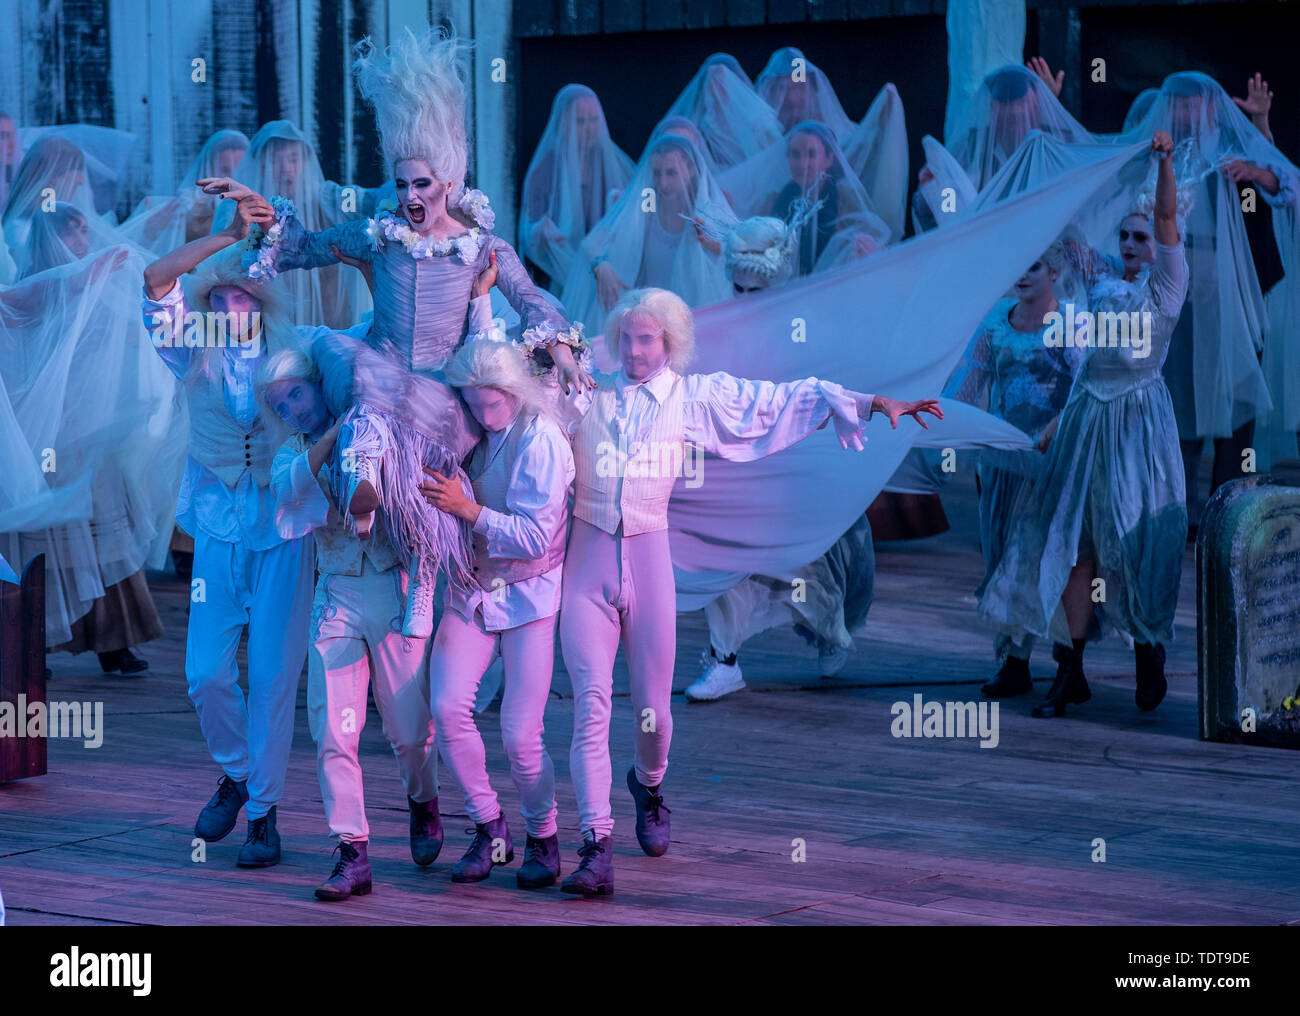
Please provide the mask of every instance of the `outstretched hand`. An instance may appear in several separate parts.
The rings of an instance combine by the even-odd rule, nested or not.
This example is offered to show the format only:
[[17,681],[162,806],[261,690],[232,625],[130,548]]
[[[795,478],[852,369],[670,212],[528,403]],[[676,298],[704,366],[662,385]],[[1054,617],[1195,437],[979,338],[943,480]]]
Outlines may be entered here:
[[870,414],[881,413],[888,417],[892,428],[896,429],[900,418],[910,416],[924,429],[929,429],[928,425],[922,418],[921,414],[929,414],[942,421],[944,415],[937,399],[931,398],[913,401],[896,400],[882,396],[875,396],[870,407]]
[[1046,83],[1055,96],[1059,98],[1063,86],[1064,70],[1059,71],[1053,76],[1048,63],[1044,58],[1036,56],[1027,61],[1027,67]]
[[1233,102],[1246,113],[1254,117],[1267,117],[1271,107],[1273,96],[1266,81],[1262,79],[1262,75],[1258,72],[1247,81],[1247,98],[1243,100],[1233,96]]

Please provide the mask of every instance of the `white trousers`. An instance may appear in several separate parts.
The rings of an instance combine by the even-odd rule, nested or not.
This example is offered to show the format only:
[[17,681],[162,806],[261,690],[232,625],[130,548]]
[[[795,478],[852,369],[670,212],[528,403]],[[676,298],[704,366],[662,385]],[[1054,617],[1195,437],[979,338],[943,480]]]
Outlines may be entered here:
[[313,643],[309,654],[307,706],[310,732],[317,745],[318,774],[330,835],[346,842],[369,840],[358,746],[367,715],[367,690],[372,688],[383,731],[392,747],[407,796],[418,802],[430,801],[438,795],[437,761],[427,682],[428,640],[403,638],[401,629],[406,603],[407,577],[398,566],[380,573],[364,558],[361,576],[321,573],[313,606]]
[[628,537],[611,535],[574,517],[566,558],[560,627],[563,658],[574,688],[575,712],[570,764],[579,810],[580,829],[604,838],[614,830],[610,802],[612,767],[609,740],[611,718],[613,667],[621,640],[626,653],[633,710],[634,768],[637,780],[647,787],[659,786],[665,776],[672,733],[671,699],[676,647],[676,613],[675,586],[667,529]]
[[429,667],[432,705],[443,762],[462,787],[469,816],[477,825],[490,822],[502,813],[488,776],[484,744],[474,721],[474,706],[480,680],[498,652],[504,664],[504,690],[500,716],[502,737],[528,835],[543,839],[557,833],[554,767],[544,743],[544,714],[553,672],[555,615],[499,632],[486,632],[479,611],[472,622],[448,607],[444,613],[434,638]]
[[[232,780],[247,781],[249,819],[263,817],[282,796],[293,731],[296,695],[307,647],[310,597],[314,566],[314,545],[310,539],[290,540],[260,552],[199,533],[195,538],[192,579],[203,584],[192,589],[186,651],[187,684],[210,755]],[[238,685],[237,651],[244,626],[248,625],[248,696]]]

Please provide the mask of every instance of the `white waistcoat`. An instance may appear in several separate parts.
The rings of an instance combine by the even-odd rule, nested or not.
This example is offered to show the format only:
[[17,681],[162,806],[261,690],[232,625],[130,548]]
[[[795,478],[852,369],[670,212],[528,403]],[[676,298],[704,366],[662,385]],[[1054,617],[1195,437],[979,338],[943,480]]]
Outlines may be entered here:
[[[576,472],[574,515],[610,534],[616,534],[621,521],[625,537],[667,529],[668,502],[684,456],[683,379],[672,371],[673,384],[643,441],[636,442],[626,435],[618,419],[619,393],[613,381],[606,382],[594,393],[592,403],[573,437]],[[648,397],[643,393],[633,392],[632,397]]]

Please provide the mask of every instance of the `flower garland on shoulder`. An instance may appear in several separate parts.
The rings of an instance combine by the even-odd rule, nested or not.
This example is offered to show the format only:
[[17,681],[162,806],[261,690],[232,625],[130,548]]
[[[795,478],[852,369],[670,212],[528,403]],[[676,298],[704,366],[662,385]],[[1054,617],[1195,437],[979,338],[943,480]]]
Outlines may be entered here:
[[275,213],[275,221],[265,228],[256,223],[251,225],[245,242],[247,247],[241,257],[241,269],[249,279],[274,279],[277,274],[275,264],[285,223],[298,213],[292,200],[277,195],[271,198],[270,204]]

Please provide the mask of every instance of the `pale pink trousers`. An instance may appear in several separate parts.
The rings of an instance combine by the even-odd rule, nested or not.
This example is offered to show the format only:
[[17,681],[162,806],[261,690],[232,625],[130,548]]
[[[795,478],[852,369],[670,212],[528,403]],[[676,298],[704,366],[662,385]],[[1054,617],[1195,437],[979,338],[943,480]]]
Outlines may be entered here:
[[400,632],[408,579],[398,566],[380,573],[364,557],[362,576],[321,573],[313,606],[313,644],[309,655],[307,700],[309,727],[316,744],[320,786],[331,835],[346,842],[369,840],[358,746],[366,720],[368,690],[372,690],[384,733],[391,744],[407,796],[423,804],[438,795],[437,755],[429,703],[426,663],[428,639],[405,639]]
[[612,769],[609,739],[612,705],[613,668],[620,641],[626,653],[633,710],[634,770],[643,786],[659,786],[666,772],[672,731],[671,698],[676,646],[676,613],[675,588],[667,529],[628,537],[609,534],[575,517],[566,554],[560,628],[563,658],[573,685],[575,704],[570,763],[582,830],[604,838],[614,829],[610,803]]
[[552,837],[557,832],[554,768],[544,743],[544,715],[553,673],[555,620],[554,615],[499,632],[486,632],[478,610],[471,622],[449,607],[443,614],[430,652],[430,697],[437,730],[437,744],[444,764],[462,788],[469,817],[477,824],[484,824],[501,816],[500,804],[488,777],[484,743],[474,721],[474,705],[480,681],[499,651],[504,667],[501,731],[512,777],[518,793],[527,834],[536,838]]

